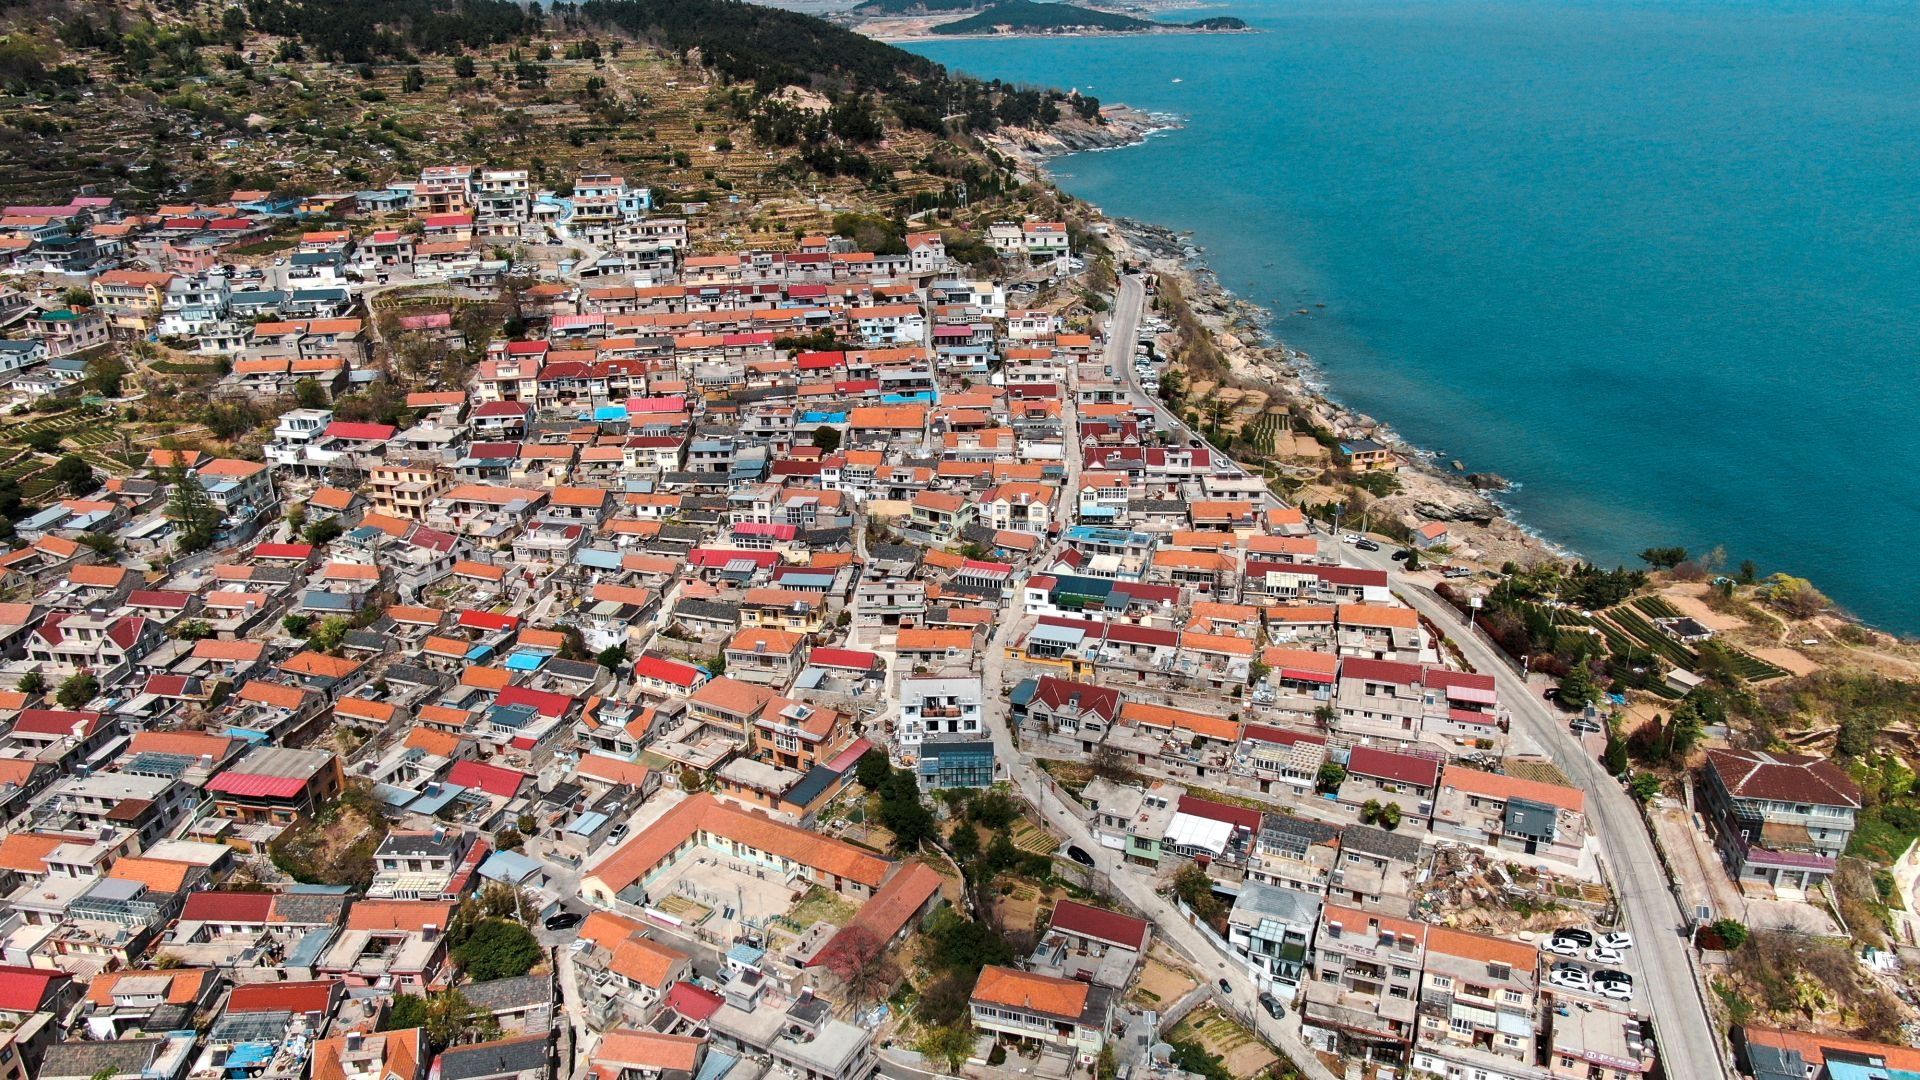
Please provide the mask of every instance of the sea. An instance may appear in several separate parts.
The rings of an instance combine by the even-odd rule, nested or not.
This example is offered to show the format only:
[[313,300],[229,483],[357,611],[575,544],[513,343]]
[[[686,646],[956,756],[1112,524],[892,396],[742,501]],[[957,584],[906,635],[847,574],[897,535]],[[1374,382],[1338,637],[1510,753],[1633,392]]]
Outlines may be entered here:
[[973,76],[1066,88],[1180,118],[1180,126],[1132,147],[1071,155],[1051,164],[1062,187],[1112,213],[1188,232],[1226,288],[1272,312],[1274,337],[1309,354],[1329,395],[1386,423],[1410,442],[1515,483],[1503,499],[1524,526],[1596,562],[1632,564],[1645,547],[1677,545],[1808,577],[1846,609],[1885,629],[1920,634],[1920,53],[1920,6],[1909,2],[1480,2],[1476,0],[1241,0],[1161,13],[1168,21],[1237,14],[1258,33],[915,42],[905,46]]

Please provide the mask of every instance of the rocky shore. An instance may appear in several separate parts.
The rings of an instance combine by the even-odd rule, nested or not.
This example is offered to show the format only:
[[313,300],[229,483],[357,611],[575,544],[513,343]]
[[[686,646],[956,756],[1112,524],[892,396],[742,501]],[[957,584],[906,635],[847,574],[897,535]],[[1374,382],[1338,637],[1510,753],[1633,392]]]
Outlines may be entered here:
[[[1372,513],[1413,524],[1439,520],[1448,526],[1453,563],[1468,560],[1495,567],[1509,561],[1522,563],[1568,555],[1516,522],[1496,498],[1509,484],[1490,473],[1468,473],[1460,462],[1439,461],[1430,451],[1407,443],[1384,422],[1347,407],[1330,396],[1311,357],[1272,337],[1270,313],[1228,291],[1204,262],[1204,253],[1191,236],[1132,219],[1115,219],[1109,241],[1117,257],[1146,264],[1157,273],[1175,278],[1188,302],[1210,332],[1226,364],[1229,383],[1266,392],[1270,401],[1298,404],[1319,425],[1341,437],[1367,437],[1388,447],[1402,460],[1399,491],[1372,502]],[[992,140],[996,149],[1022,162],[1035,176],[1044,176],[1047,160],[1066,153],[1131,145],[1159,131],[1178,126],[1175,118],[1147,114],[1123,105],[1102,109],[1108,123],[1097,125],[1073,118],[1045,131],[1013,131]]]
[[1227,366],[1229,383],[1264,390],[1272,401],[1296,403],[1319,425],[1341,437],[1367,437],[1391,449],[1404,463],[1398,473],[1400,491],[1372,502],[1373,511],[1411,524],[1435,520],[1447,524],[1456,561],[1466,557],[1495,567],[1507,561],[1527,562],[1564,553],[1515,522],[1495,497],[1508,483],[1493,474],[1471,474],[1402,439],[1386,423],[1344,405],[1328,395],[1310,355],[1271,338],[1270,313],[1228,291],[1204,264],[1204,253],[1189,236],[1128,218],[1114,221],[1113,240],[1117,256],[1143,262],[1162,275],[1176,278],[1191,307],[1210,331]]

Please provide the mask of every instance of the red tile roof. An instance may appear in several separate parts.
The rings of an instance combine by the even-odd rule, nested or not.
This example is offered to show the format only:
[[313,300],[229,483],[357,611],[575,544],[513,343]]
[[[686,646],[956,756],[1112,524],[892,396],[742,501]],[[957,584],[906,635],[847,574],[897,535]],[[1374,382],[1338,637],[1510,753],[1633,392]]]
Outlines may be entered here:
[[229,996],[226,1013],[281,1011],[297,1013],[331,1013],[334,995],[341,985],[336,979],[319,981],[265,983],[236,986]]
[[475,761],[463,760],[454,764],[448,775],[448,782],[463,787],[480,789],[494,795],[505,798],[513,798],[527,779],[526,775],[515,770]]
[[1144,950],[1150,926],[1146,921],[1063,898],[1055,907],[1051,924],[1054,929],[1109,943],[1123,946],[1137,952]]
[[180,917],[183,922],[264,923],[268,921],[273,902],[273,893],[260,893],[201,892],[189,895]]
[[1430,788],[1436,781],[1440,767],[1438,761],[1413,755],[1367,747],[1356,747],[1349,753],[1348,773]]

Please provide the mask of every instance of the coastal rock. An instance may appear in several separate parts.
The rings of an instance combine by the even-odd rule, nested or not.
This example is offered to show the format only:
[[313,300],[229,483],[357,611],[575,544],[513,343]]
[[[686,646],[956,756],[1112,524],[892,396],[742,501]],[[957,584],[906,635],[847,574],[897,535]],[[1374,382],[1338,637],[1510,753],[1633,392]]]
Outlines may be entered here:
[[1510,481],[1496,473],[1486,472],[1468,474],[1466,478],[1468,483],[1478,490],[1489,491],[1505,491],[1510,489],[1512,485]]
[[1483,526],[1490,524],[1501,516],[1499,508],[1489,501],[1472,493],[1437,490],[1423,490],[1407,498],[1390,500],[1397,506],[1401,506],[1424,519],[1447,522],[1466,523]]

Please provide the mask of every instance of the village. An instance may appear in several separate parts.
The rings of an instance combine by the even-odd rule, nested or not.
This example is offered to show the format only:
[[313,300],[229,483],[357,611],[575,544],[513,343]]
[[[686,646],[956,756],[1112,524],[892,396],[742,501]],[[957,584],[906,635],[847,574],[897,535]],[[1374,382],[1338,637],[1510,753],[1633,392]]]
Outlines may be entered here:
[[[1709,1041],[1709,960],[1748,928],[1840,930],[1824,889],[1865,805],[1859,784],[1826,757],[1713,746],[1654,838],[1631,787],[1603,771],[1604,710],[1559,708],[1473,621],[1500,573],[1463,557],[1444,520],[1322,524],[1170,408],[1179,330],[1160,308],[1156,268],[1122,257],[1104,281],[1067,222],[1034,219],[888,235],[885,254],[840,233],[796,235],[788,247],[720,250],[698,216],[608,172],[540,190],[525,171],[443,163],[369,191],[297,196],[262,190],[140,215],[93,194],[0,216],[0,391],[16,547],[0,557],[0,888],[0,1077],[88,1080],[726,1080],[960,1076],[1620,1080],[1656,1075],[1857,1076],[1843,1062],[1920,1067],[1920,1050],[1745,1024]],[[137,423],[169,403],[131,390],[186,371],[213,407],[259,410],[260,437]],[[1682,658],[1713,632],[1676,609],[1646,607],[1649,641]],[[1359,475],[1400,468],[1391,449],[1342,431],[1339,460]],[[1703,678],[1668,662],[1648,686],[1677,701]],[[948,249],[963,242],[998,268],[984,277]]]

